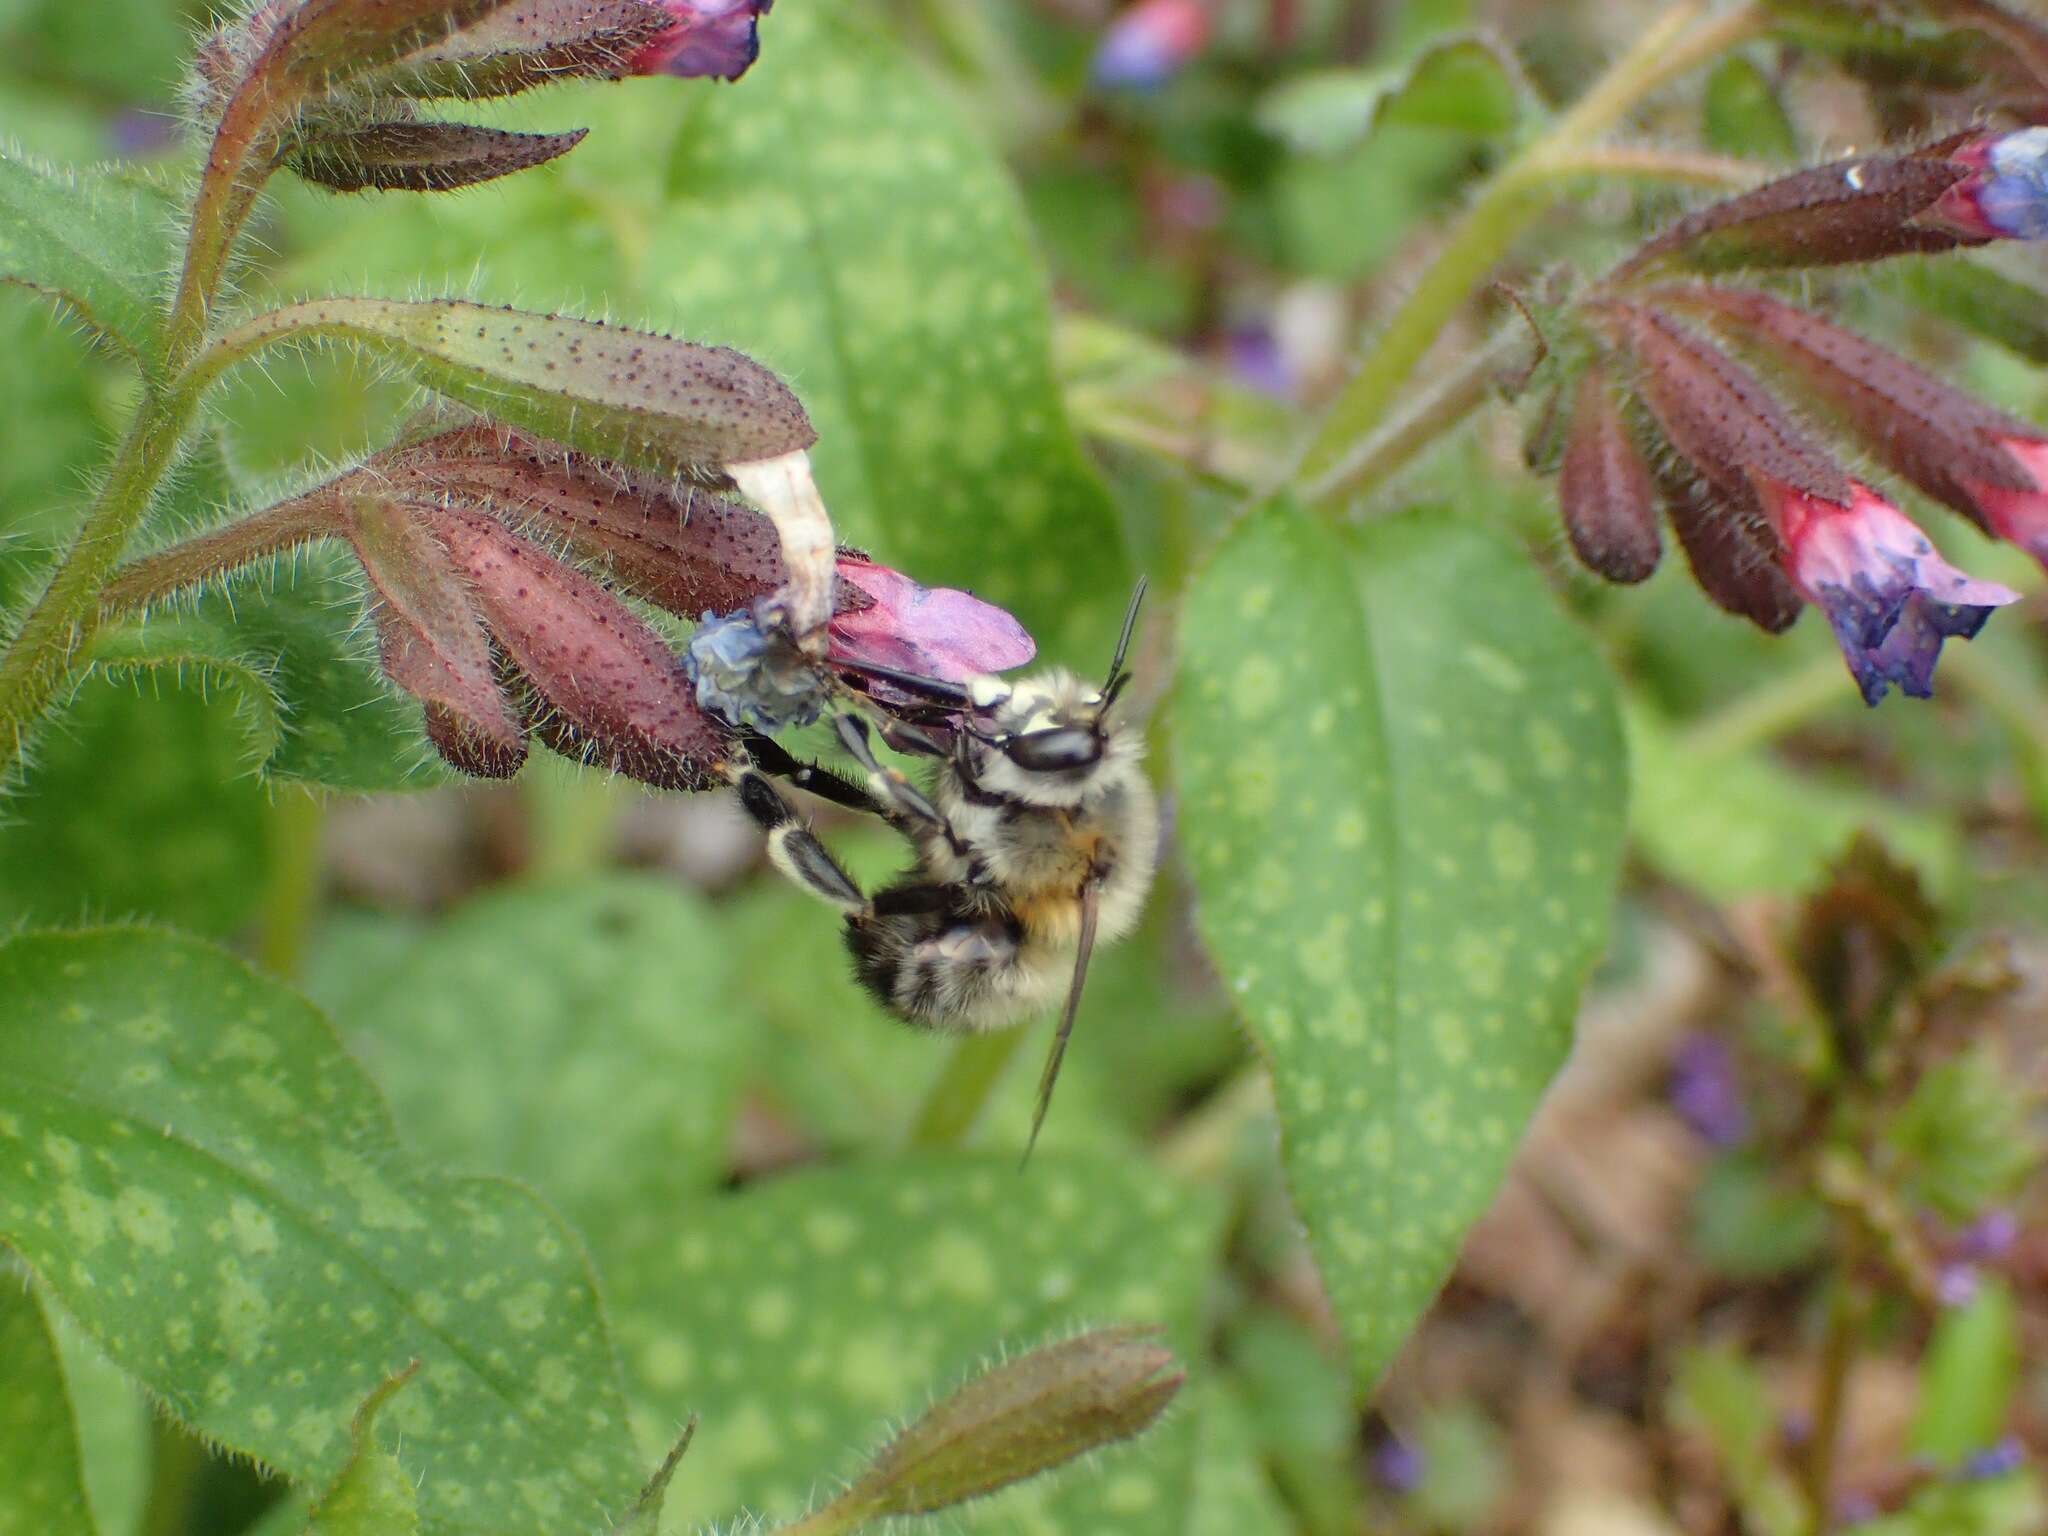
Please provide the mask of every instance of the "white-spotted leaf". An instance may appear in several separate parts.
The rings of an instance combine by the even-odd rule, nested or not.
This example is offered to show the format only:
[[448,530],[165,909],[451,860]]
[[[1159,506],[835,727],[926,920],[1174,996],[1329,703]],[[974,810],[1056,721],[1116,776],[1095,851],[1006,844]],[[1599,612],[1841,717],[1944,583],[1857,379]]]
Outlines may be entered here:
[[357,944],[323,960],[322,970],[350,972],[336,1019],[392,1098],[400,1125],[436,1162],[519,1178],[562,1208],[591,1244],[602,1268],[614,1247],[645,1242],[666,1231],[681,1200],[715,1186],[725,1176],[734,1097],[753,1039],[724,1000],[727,959],[705,911],[672,883],[637,875],[508,889],[474,900],[380,963]]
[[1475,529],[1432,513],[1387,520],[1348,538],[1279,503],[1247,517],[1199,576],[1184,609],[1175,722],[1179,823],[1204,938],[1273,1070],[1287,1176],[1364,1387],[1375,1381],[1448,1272],[1466,1228],[1488,1205],[1526,1119],[1568,1050],[1578,990],[1603,943],[1624,828],[1625,764],[1610,682],[1585,639],[1563,619],[1524,556]]
[[95,1536],[96,1528],[87,1499],[73,1411],[57,1349],[36,1296],[0,1264],[0,1536]]
[[[857,1470],[890,1430],[956,1385],[1000,1347],[1024,1347],[1092,1325],[1161,1323],[1181,1360],[1201,1360],[1198,1320],[1220,1234],[1218,1206],[1165,1181],[1139,1163],[1041,1155],[1023,1173],[1010,1154],[878,1161],[784,1177],[682,1212],[662,1241],[606,1275],[631,1380],[654,1446],[690,1410],[702,1418],[696,1443],[667,1500],[671,1523],[753,1514],[784,1519]],[[1183,1536],[1196,1473],[1193,1419],[1178,1413],[1144,1437],[1058,1477],[1030,1483],[961,1512],[977,1532],[1111,1531],[1127,1536]]]
[[587,1264],[573,1236],[528,1193],[497,1181],[432,1179],[411,1169],[382,1103],[319,1014],[295,994],[206,944],[144,929],[28,934],[0,944],[0,1235],[108,1353],[187,1424],[306,1483],[327,1484],[348,1460],[350,1417],[377,1383],[417,1358],[421,1375],[387,1413],[418,1483],[424,1530],[546,1536],[592,1527],[631,1498],[639,1480],[608,1338]]
[[818,429],[816,476],[842,536],[930,582],[964,585],[1018,613],[1048,653],[1092,670],[1103,665],[1129,585],[1110,504],[1069,429],[1052,374],[1046,280],[1008,172],[960,111],[888,37],[884,18],[848,0],[811,0],[775,13],[773,40],[741,88],[709,95],[689,119],[675,165],[673,211],[654,226],[644,267],[654,311],[696,336],[740,346],[793,381]]

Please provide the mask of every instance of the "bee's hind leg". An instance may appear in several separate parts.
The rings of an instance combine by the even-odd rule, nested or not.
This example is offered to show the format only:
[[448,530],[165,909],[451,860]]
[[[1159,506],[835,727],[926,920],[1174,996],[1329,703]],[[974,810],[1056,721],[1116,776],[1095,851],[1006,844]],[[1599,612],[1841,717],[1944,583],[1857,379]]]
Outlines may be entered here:
[[733,779],[743,807],[767,834],[767,850],[772,864],[787,878],[819,900],[850,914],[866,913],[870,908],[863,892],[765,774],[748,766],[737,771]]

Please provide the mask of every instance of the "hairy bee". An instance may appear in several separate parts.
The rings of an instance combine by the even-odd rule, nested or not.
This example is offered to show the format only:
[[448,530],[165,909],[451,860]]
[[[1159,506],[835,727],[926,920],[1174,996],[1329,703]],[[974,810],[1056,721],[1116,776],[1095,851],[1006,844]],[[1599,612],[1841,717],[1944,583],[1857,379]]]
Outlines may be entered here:
[[[1122,938],[1136,925],[1154,872],[1159,828],[1157,801],[1142,768],[1142,742],[1136,730],[1110,717],[1129,676],[1124,667],[1144,587],[1138,584],[1108,676],[1097,688],[1059,668],[1012,683],[990,674],[957,684],[876,668],[865,669],[897,699],[921,698],[924,704],[895,706],[882,731],[889,744],[938,759],[924,789],[875,758],[866,721],[851,712],[834,717],[839,740],[866,775],[866,790],[802,766],[765,739],[754,744],[754,764],[734,773],[742,804],[768,834],[770,859],[792,882],[844,913],[845,937],[859,982],[892,1014],[914,1025],[947,1032],[982,1032],[1010,1025],[1066,996],[1040,1085],[1030,1142],[1037,1139],[1071,1032],[1094,946]],[[825,797],[879,816],[905,836],[917,856],[913,869],[871,896],[861,890],[766,775],[784,776]]]

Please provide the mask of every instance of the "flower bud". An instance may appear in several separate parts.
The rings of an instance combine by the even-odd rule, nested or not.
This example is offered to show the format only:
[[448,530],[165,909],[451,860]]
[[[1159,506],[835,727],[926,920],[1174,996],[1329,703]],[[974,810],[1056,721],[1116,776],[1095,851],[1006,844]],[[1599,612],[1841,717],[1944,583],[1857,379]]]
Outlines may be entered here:
[[737,351],[596,322],[447,300],[409,302],[361,298],[333,298],[284,307],[257,322],[283,334],[339,336],[402,367],[424,385],[493,418],[612,461],[713,484],[728,480],[730,467],[785,458],[810,446],[817,437],[795,395],[770,371]]
[[668,25],[632,57],[628,71],[633,74],[735,80],[745,73],[758,56],[757,18],[769,11],[774,0],[658,0],[669,19]]
[[1790,629],[1805,605],[1780,568],[1782,549],[1758,508],[1753,491],[1727,498],[1680,462],[1660,460],[1655,473],[1663,505],[1697,584],[1714,604],[1772,634]]
[[290,161],[291,168],[304,179],[339,192],[374,190],[445,191],[475,185],[551,161],[571,151],[588,133],[582,129],[556,134],[519,133],[463,124],[413,121],[390,121],[331,131],[313,130],[301,135]]
[[506,778],[516,773],[528,755],[524,729],[495,678],[490,640],[465,578],[429,523],[434,514],[377,496],[354,497],[346,534],[367,577],[382,669],[393,683],[422,702],[429,737],[445,760],[464,773],[487,778]]
[[1947,160],[1970,173],[1944,192],[1929,211],[1927,218],[1977,242],[2001,239],[2048,240],[2048,126],[2037,126],[2006,133],[1973,135],[1948,151]]
[[1577,556],[1587,568],[1613,582],[1644,581],[1657,567],[1661,552],[1651,475],[1602,369],[1589,368],[1578,382],[1559,474],[1558,495],[1565,528]]
[[1185,1381],[1154,1328],[1116,1327],[1092,1331],[1007,1361],[974,1378],[895,1437],[832,1507],[871,1521],[932,1513],[977,1498],[1058,1467],[1092,1450],[1139,1434],[1155,1421]]
[[1696,287],[1657,291],[1657,302],[1685,306],[1728,324],[1794,376],[1807,391],[1824,401],[1872,453],[1918,488],[2048,562],[2048,434],[1973,398],[1895,353],[1812,314],[1753,291]]
[[522,702],[529,726],[555,750],[663,788],[696,790],[718,782],[713,769],[731,753],[727,732],[696,709],[671,651],[658,633],[597,584],[482,513],[447,506],[432,513],[432,525],[461,571],[508,664],[532,690]]
[[672,23],[668,12],[647,0],[515,0],[510,4],[432,47],[420,50],[400,60],[378,84],[382,92],[419,99],[481,99],[519,93],[535,87],[574,78],[618,79],[632,72],[632,60]]
[[1942,251],[1983,240],[1967,231],[1920,221],[1946,193],[1970,176],[1970,168],[1929,151],[1921,155],[1856,157],[1797,172],[1689,214],[1647,242],[1615,270],[1614,279],[1632,276],[1654,265],[1667,262],[1705,273],[1746,268],[1790,268],[1870,261],[1901,254]]
[[1839,503],[1848,500],[1849,480],[1840,467],[1805,434],[1754,376],[1717,348],[1658,309],[1610,303],[1599,308],[1596,316],[1613,321],[1620,339],[1642,366],[1641,394],[1669,441],[1727,499],[1744,504],[1763,481],[1792,488]]

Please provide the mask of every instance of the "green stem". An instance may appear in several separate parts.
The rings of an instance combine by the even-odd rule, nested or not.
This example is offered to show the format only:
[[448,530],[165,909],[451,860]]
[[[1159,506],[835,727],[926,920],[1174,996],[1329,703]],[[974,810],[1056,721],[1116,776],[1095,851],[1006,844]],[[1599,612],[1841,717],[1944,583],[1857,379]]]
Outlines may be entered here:
[[264,968],[282,980],[296,981],[301,975],[321,900],[324,870],[322,851],[326,807],[316,795],[298,786],[282,786],[273,795],[266,818],[267,882],[260,927],[259,960]]
[[1557,195],[1558,183],[1586,147],[1622,120],[1644,96],[1764,29],[1767,19],[1760,7],[1746,4],[1692,31],[1704,0],[1687,0],[1672,7],[1572,108],[1503,166],[1483,185],[1433,264],[1374,341],[1362,366],[1334,403],[1303,456],[1296,481],[1325,487],[1324,501],[1342,492],[1329,477],[1357,441],[1375,432],[1443,330],[1493,270],[1517,238]]
[[1496,377],[1528,348],[1527,330],[1518,323],[1466,357],[1443,381],[1416,402],[1414,406],[1362,440],[1304,492],[1312,502],[1326,502],[1340,496],[1358,497],[1371,491],[1406,465],[1413,457],[1457,425],[1488,397]]
[[198,402],[193,392],[147,393],[107,475],[56,570],[0,659],[0,787],[5,785],[17,769],[34,727],[49,711],[81,652],[90,644],[100,626],[99,595],[117,567],[158,483],[171,465]]
[[1853,1366],[1862,1309],[1845,1259],[1845,1271],[1836,1275],[1831,1285],[1810,1438],[1801,1477],[1806,1501],[1808,1536],[1824,1536],[1833,1523],[1832,1488],[1836,1455],[1842,1430],[1849,1375]]
[[1025,1035],[1023,1029],[1013,1028],[966,1036],[957,1041],[927,1093],[909,1138],[913,1147],[947,1147],[959,1144],[970,1130]]
[[529,766],[520,783],[528,823],[531,851],[525,874],[535,880],[564,880],[596,873],[610,860],[616,841],[618,820],[631,792],[601,775],[559,759],[544,758]]

